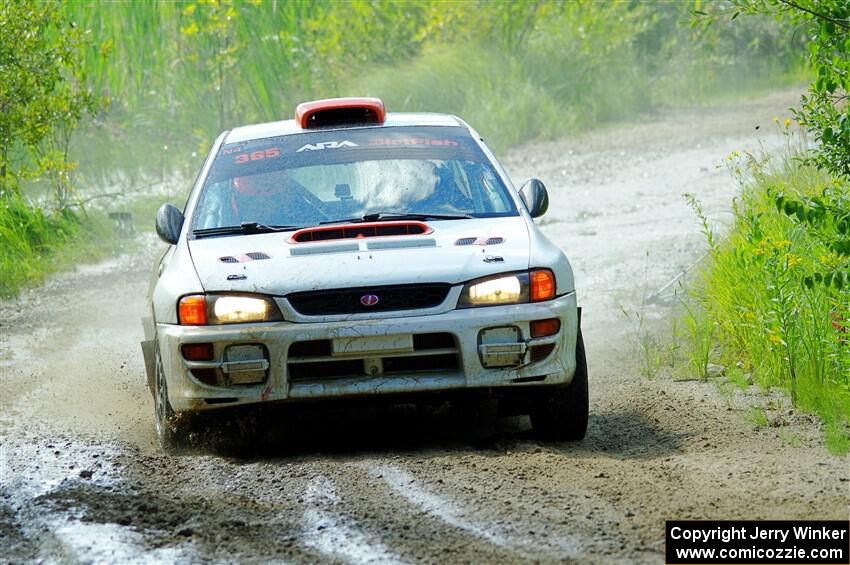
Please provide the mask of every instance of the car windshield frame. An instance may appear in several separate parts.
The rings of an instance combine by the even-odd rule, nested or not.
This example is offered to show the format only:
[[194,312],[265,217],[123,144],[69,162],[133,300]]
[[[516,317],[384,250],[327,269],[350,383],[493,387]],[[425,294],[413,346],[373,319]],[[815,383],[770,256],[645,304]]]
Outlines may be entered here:
[[[497,165],[473,138],[467,128],[456,126],[381,126],[321,130],[248,140],[219,146],[192,212],[190,238],[209,237],[211,230],[219,230],[216,236],[283,231],[326,224],[363,221],[369,218],[387,222],[401,216],[424,216],[430,221],[449,221],[457,219],[519,216],[519,209]],[[284,228],[272,230],[226,230],[245,224],[257,224]],[[255,213],[245,212],[244,202],[256,196],[261,205]],[[281,203],[277,208],[280,218],[262,217],[272,201]],[[412,186],[395,188],[393,175]],[[321,181],[321,191],[309,183],[317,178]],[[285,189],[275,188],[283,182],[287,183]]]

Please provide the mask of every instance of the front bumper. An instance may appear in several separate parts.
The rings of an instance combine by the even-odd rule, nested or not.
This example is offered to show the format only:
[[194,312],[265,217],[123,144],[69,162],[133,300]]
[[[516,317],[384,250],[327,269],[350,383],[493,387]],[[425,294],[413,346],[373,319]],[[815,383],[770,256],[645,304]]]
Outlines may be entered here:
[[[171,404],[176,412],[197,411],[251,403],[411,393],[462,389],[527,387],[570,383],[575,371],[575,350],[578,327],[578,317],[575,292],[547,302],[454,310],[437,314],[380,319],[303,323],[282,322],[212,326],[183,326],[158,323],[156,333]],[[224,353],[230,346],[259,345],[265,352],[267,363],[263,382],[214,386],[202,382],[192,373],[193,369],[213,367],[228,370]],[[483,355],[493,360],[498,347],[481,347],[482,329],[517,327],[517,347],[509,348],[522,359],[517,366],[495,368],[484,367]],[[387,350],[354,351],[329,353],[327,357],[293,357],[291,345],[303,342],[317,343],[328,340],[386,344]],[[405,336],[440,335],[453,337],[454,346],[420,352],[400,349],[397,344],[407,341]],[[215,354],[212,362],[187,362],[181,353],[183,344],[213,343]],[[530,338],[530,321],[559,317],[561,330],[550,337]],[[350,365],[363,362],[363,374],[326,375],[311,368],[336,367],[336,361]],[[450,361],[443,369],[431,363],[438,355]],[[544,352],[549,351],[534,361],[533,351]],[[548,349],[537,347],[542,345],[555,346]]]

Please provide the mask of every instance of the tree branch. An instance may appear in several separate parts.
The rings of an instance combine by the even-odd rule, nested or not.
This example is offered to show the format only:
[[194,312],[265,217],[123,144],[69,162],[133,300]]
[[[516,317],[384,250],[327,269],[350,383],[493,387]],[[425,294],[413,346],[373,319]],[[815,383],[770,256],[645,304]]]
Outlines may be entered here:
[[797,10],[805,12],[817,18],[833,23],[846,31],[850,31],[850,20],[843,20],[831,17],[800,5],[793,0],[778,0],[782,3]]
[[71,204],[81,207],[90,202],[98,199],[112,197],[119,197],[134,193],[141,192],[164,183],[160,180],[119,192],[101,193],[83,199],[79,199],[77,203]]

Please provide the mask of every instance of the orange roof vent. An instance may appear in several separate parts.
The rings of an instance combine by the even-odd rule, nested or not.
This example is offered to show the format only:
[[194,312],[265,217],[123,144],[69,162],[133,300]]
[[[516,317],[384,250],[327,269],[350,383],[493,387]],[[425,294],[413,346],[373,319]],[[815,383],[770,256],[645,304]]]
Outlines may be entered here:
[[384,124],[386,114],[383,102],[379,98],[361,97],[350,97],[319,100],[301,103],[296,107],[295,118],[301,128],[306,129],[353,124]]

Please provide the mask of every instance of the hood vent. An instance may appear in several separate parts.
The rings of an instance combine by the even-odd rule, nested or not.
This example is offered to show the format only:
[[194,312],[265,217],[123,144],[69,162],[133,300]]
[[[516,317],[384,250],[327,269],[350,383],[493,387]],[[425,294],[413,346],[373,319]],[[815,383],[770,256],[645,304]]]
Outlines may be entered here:
[[219,261],[225,263],[242,263],[257,260],[263,260],[270,259],[269,255],[263,252],[248,252],[250,253],[240,254],[233,256],[225,256],[219,257]]
[[323,226],[302,229],[295,232],[289,240],[293,243],[302,243],[343,239],[357,239],[361,238],[408,235],[425,235],[433,231],[429,226],[421,222],[399,221],[401,222],[384,222],[349,224],[345,225]]
[[493,237],[487,238],[465,237],[456,240],[454,244],[456,246],[463,246],[476,245],[480,246],[489,245],[496,245],[501,244],[505,241],[503,237]]
[[372,250],[399,249],[426,247],[436,247],[437,244],[435,239],[431,238],[425,238],[421,239],[384,240],[373,241],[367,243],[367,249]]

